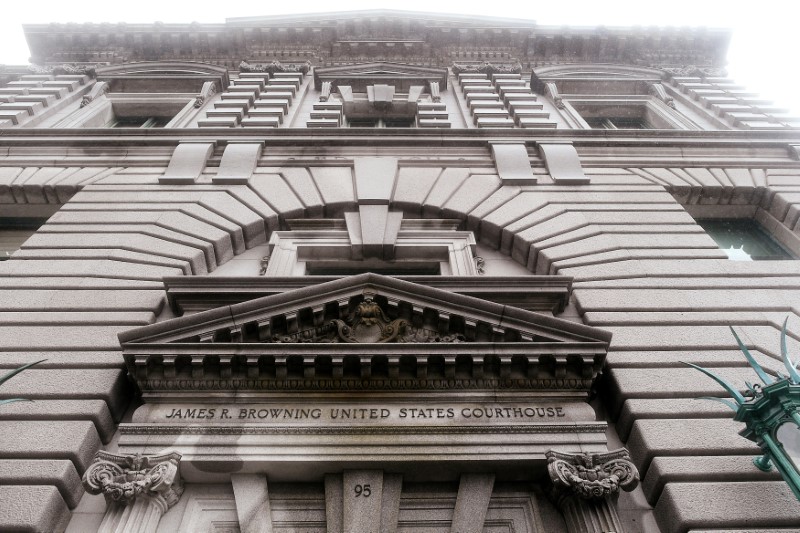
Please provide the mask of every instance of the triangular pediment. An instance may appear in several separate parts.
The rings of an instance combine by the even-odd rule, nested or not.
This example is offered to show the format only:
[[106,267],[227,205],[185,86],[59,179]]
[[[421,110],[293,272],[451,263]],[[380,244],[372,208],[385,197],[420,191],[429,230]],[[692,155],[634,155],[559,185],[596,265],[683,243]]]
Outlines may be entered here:
[[[119,335],[123,345],[146,343],[285,343],[296,337],[298,342],[312,342],[316,339],[311,332],[324,330],[331,321],[340,321],[352,327],[355,314],[365,301],[373,301],[382,317],[376,321],[404,321],[411,327],[438,334],[440,339],[453,337],[462,342],[570,342],[607,344],[611,337],[607,332],[572,322],[525,310],[373,273],[366,273],[211,310],[136,329]],[[426,342],[419,337],[407,338],[401,342]],[[320,337],[320,342],[336,342]]]
[[[438,82],[443,90],[447,87],[447,68],[432,68],[392,62],[374,62],[315,68],[314,74],[316,87],[324,81],[329,81],[338,85],[355,85],[359,86],[371,83],[382,83],[404,85],[414,84],[425,85],[431,82]],[[359,47],[359,41],[352,41],[352,46]]]
[[174,390],[257,390],[340,388],[488,388],[578,390],[585,394],[603,364],[611,335],[607,332],[554,317],[369,272],[208,310],[119,334],[129,372],[143,391]]

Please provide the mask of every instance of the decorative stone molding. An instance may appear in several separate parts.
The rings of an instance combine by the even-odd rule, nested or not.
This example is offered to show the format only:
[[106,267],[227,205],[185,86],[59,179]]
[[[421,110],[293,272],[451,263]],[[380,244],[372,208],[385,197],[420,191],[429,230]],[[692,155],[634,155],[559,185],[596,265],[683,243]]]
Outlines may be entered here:
[[202,107],[206,100],[208,98],[216,94],[217,90],[216,82],[205,82],[199,94],[195,95],[195,101],[193,104],[193,108],[198,108]]
[[482,73],[490,76],[493,74],[520,74],[522,71],[522,66],[518,61],[510,64],[495,64],[487,61],[479,64],[458,63],[454,62],[452,65],[452,71],[456,76],[461,73]]
[[669,67],[661,69],[670,77],[675,76],[683,77],[688,76],[696,76],[701,78],[710,77],[723,77],[727,75],[727,71],[723,68],[719,67],[699,67],[695,65],[688,65],[681,67]]
[[81,65],[73,63],[74,64],[44,65],[32,64],[28,66],[29,72],[33,74],[71,75],[86,75],[93,79],[96,75],[95,70],[98,65],[91,64]]
[[436,103],[441,102],[441,98],[440,87],[438,82],[430,82],[429,87],[431,97],[432,101]]
[[265,72],[271,75],[277,72],[299,72],[303,74],[307,74],[311,68],[311,63],[307,61],[304,63],[294,64],[285,64],[278,61],[273,61],[267,64],[252,64],[245,61],[241,61],[239,67],[240,72]]
[[654,83],[649,86],[649,94],[656,97],[670,107],[674,109],[675,107],[674,99],[667,94],[662,84],[658,83]]
[[590,453],[567,454],[551,450],[546,453],[548,464],[548,472],[553,485],[551,496],[561,510],[570,533],[624,533],[616,508],[616,500],[620,489],[631,492],[639,483],[639,472],[631,461],[627,450],[621,449],[611,452],[598,454]]
[[181,456],[178,452],[158,456],[120,455],[99,451],[95,457],[95,461],[87,470],[83,478],[83,485],[90,494],[103,494],[108,502],[117,502],[125,504],[133,503],[141,494],[151,497],[163,497],[170,507],[177,502],[183,490],[178,471],[178,467]]
[[97,98],[107,93],[109,89],[109,85],[105,82],[97,82],[92,88],[89,93],[83,96],[80,106],[82,108],[89,104]]
[[155,532],[161,516],[178,501],[183,491],[183,487],[179,472],[180,454],[175,452],[158,456],[122,455],[99,451],[92,465],[88,468],[83,477],[84,488],[91,494],[103,494],[109,506],[97,533],[148,533]]
[[565,107],[563,100],[558,91],[556,84],[553,82],[546,82],[545,85],[545,91],[547,96],[553,101],[557,108],[564,109]]
[[332,89],[332,82],[328,81],[322,82],[321,93],[319,99],[322,102],[327,102],[330,96]]

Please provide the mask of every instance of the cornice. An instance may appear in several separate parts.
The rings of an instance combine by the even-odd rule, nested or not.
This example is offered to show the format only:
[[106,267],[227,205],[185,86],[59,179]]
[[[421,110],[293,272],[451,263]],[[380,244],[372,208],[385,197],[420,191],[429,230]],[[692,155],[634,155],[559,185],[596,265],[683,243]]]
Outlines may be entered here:
[[[386,57],[412,57],[421,64],[448,66],[454,59],[453,50],[505,50],[528,68],[541,65],[605,60],[632,65],[649,66],[723,65],[731,33],[725,29],[651,27],[645,28],[541,26],[534,21],[501,18],[382,10],[229,19],[224,23],[152,24],[35,24],[22,26],[36,63],[75,62],[93,56],[112,64],[134,61],[175,58],[176,53],[184,60],[201,60],[234,67],[239,61],[260,58],[275,59],[290,56],[307,59],[314,65],[331,65],[343,60],[365,57],[361,48],[351,48],[349,43],[368,42],[374,49],[368,54]],[[408,51],[395,47],[399,42],[409,44]]]
[[[214,276],[182,276],[164,278],[169,304],[178,316],[187,311],[196,312],[302,288],[337,279],[329,276],[282,277],[276,278],[260,276],[231,278]],[[401,279],[428,286],[534,311],[562,312],[567,303],[571,290],[572,278],[565,276],[526,276],[511,278],[420,276],[397,276]]]

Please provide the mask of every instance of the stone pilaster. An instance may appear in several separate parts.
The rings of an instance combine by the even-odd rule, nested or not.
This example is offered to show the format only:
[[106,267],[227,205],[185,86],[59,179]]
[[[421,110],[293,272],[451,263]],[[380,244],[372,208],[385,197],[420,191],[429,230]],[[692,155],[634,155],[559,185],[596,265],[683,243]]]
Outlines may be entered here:
[[625,533],[617,513],[616,502],[620,489],[631,491],[638,485],[639,474],[626,449],[620,449],[602,454],[583,453],[577,454],[568,454],[552,451],[547,452],[548,470],[553,486],[551,494],[564,517],[569,533]]
[[177,502],[183,491],[183,487],[179,472],[180,453],[173,453],[155,456],[129,455],[120,455],[99,451],[83,478],[83,485],[89,494],[103,494],[108,505],[106,513],[97,533],[154,533],[162,515]]

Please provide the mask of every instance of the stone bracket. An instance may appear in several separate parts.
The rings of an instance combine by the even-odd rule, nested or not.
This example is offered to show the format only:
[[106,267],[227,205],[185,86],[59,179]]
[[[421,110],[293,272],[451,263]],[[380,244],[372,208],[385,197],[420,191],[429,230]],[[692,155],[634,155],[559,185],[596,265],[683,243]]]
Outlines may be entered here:
[[800,160],[800,144],[789,144],[788,147],[789,152],[790,156],[791,157],[796,160]]
[[538,179],[533,175],[526,146],[524,142],[505,143],[491,142],[490,144],[497,171],[503,185],[535,185]]
[[544,160],[549,173],[557,185],[566,184],[582,185],[590,183],[590,179],[584,174],[578,154],[571,142],[564,142],[562,143],[538,143],[539,150]]
[[198,139],[181,141],[174,151],[171,159],[164,175],[159,178],[159,184],[194,184],[202,172],[214,150],[216,142],[208,139]]
[[246,184],[251,179],[264,146],[264,142],[241,142],[231,141],[227,145],[223,153],[218,171],[212,180],[213,184]]

